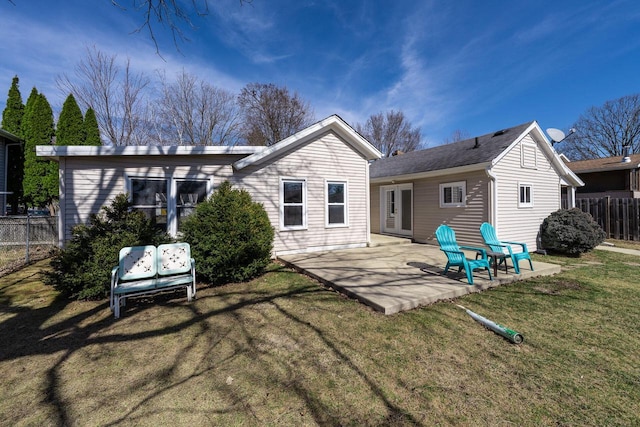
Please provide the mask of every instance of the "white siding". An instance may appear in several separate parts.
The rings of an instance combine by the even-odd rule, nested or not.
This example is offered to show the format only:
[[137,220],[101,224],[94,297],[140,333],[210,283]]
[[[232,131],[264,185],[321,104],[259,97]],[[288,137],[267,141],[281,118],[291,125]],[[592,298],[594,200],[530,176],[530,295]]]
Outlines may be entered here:
[[371,232],[376,233],[381,233],[382,229],[381,230],[380,216],[381,210],[380,189],[381,185],[375,184],[370,186],[370,227]]
[[[412,237],[416,242],[437,244],[435,237],[435,231],[439,225],[446,224],[452,227],[456,233],[456,238],[460,244],[475,245],[481,244],[482,240],[479,233],[479,228],[482,222],[487,221],[488,203],[488,178],[485,170],[461,174],[457,174],[407,181],[395,180],[396,185],[408,182],[413,182],[413,233]],[[440,184],[456,182],[465,181],[466,189],[466,207],[440,207]],[[380,184],[371,185],[371,216],[372,232],[380,233],[380,199],[379,192]]]
[[[311,251],[344,246],[365,246],[368,240],[367,203],[367,174],[368,162],[351,148],[334,133],[326,133],[317,139],[300,147],[293,151],[266,164],[254,165],[237,172],[233,177],[234,183],[250,192],[255,200],[263,204],[276,231],[274,251],[279,254],[301,251]],[[279,177],[302,178],[307,180],[307,230],[279,230]],[[325,227],[325,179],[348,180],[348,227],[330,228]]]
[[[559,175],[544,153],[528,134],[521,142],[515,145],[491,170],[497,178],[497,220],[495,226],[498,236],[503,240],[519,241],[527,243],[529,251],[537,250],[537,238],[540,225],[549,214],[559,209],[561,205],[561,191]],[[533,191],[533,207],[518,207],[519,183],[527,183],[532,185]],[[531,157],[522,159],[522,147],[523,143],[528,156],[532,155],[531,147],[535,147],[535,166],[531,161]]]
[[214,177],[214,186],[229,178],[232,173],[231,163],[242,156],[98,156],[96,157],[68,157],[60,164],[64,166],[63,183],[66,195],[61,213],[64,217],[65,228],[64,233],[65,239],[69,239],[71,235],[71,229],[75,224],[86,223],[90,214],[99,212],[102,206],[110,203],[118,194],[126,192],[126,176],[171,177]]
[[[418,180],[414,181],[414,240],[421,242],[427,242],[437,244],[435,240],[435,231],[440,224],[447,224],[454,229],[458,243],[470,245],[477,245],[481,243],[479,231],[480,224],[487,220],[488,178],[484,171],[478,171],[469,173],[444,176]],[[464,181],[466,185],[466,207],[440,207],[439,190],[440,184],[453,182]]]
[[[103,205],[107,204],[118,194],[126,191],[126,176],[167,177],[213,177],[214,188],[227,178],[238,188],[244,188],[251,194],[254,200],[263,204],[275,229],[274,253],[281,253],[320,250],[334,247],[365,246],[368,240],[367,181],[368,162],[333,133],[327,133],[316,139],[263,164],[249,166],[239,171],[233,171],[232,163],[244,156],[123,156],[67,157],[61,164],[65,169],[62,174],[67,196],[64,202],[65,239],[69,239],[72,226],[79,223],[87,223],[90,213],[97,213]],[[290,177],[305,178],[307,182],[308,226],[306,230],[279,231],[279,177]],[[344,180],[348,181],[348,227],[325,227],[325,179]]]

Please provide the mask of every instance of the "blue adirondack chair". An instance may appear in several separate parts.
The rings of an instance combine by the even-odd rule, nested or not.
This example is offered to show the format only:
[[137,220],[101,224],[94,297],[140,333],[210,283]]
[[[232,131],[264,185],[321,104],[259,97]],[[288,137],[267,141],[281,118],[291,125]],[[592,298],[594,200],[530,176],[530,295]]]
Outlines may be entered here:
[[[480,226],[480,231],[486,245],[494,252],[501,252],[507,256],[500,261],[506,263],[506,258],[511,258],[515,273],[520,274],[519,261],[528,259],[530,266],[532,272],[533,270],[532,262],[527,247],[526,243],[507,241],[502,241],[498,239],[494,227],[489,223],[485,222]],[[520,246],[522,250],[521,252],[513,252],[511,245]]]
[[[444,270],[444,274],[448,273],[449,268],[457,266],[459,272],[464,268],[470,286],[473,285],[473,270],[483,268],[487,270],[489,275],[489,279],[492,280],[489,261],[487,257],[485,249],[466,246],[460,246],[457,244],[454,230],[450,227],[443,224],[438,227],[436,231],[436,237],[441,249],[446,255],[448,261]],[[468,259],[462,249],[472,250],[481,255],[479,259]]]

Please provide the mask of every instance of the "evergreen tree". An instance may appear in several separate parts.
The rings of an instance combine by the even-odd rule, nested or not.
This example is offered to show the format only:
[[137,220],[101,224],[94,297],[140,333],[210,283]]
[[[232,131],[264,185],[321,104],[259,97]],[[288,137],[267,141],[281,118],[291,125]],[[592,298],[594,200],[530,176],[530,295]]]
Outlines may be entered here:
[[19,137],[20,137],[22,119],[24,114],[24,106],[19,88],[19,79],[16,75],[12,80],[12,84],[9,90],[6,105],[2,115],[2,123],[1,128]]
[[52,109],[45,96],[41,94],[34,88],[26,104],[22,125],[22,133],[25,143],[25,161],[23,185],[23,194],[26,204],[30,206],[43,207],[48,205],[52,209],[58,196],[58,182],[57,163],[36,158],[36,145],[50,145],[54,134],[54,122]]
[[[37,91],[36,87],[33,87],[32,89],[25,105],[24,112],[23,120],[24,122],[24,116],[26,116],[33,107],[39,95],[38,91]],[[21,132],[23,132],[24,126],[22,122],[21,127]]]
[[100,136],[100,132],[95,112],[90,106],[85,113],[84,121],[85,139],[84,145],[95,146],[101,146],[102,142]]
[[[11,145],[7,150],[7,191],[12,192],[7,197],[7,204],[11,206],[13,213],[17,213],[20,202],[22,198],[22,186],[24,162],[23,151],[23,147]],[[21,125],[25,109],[19,89],[19,79],[16,75],[12,80],[12,84],[9,90],[5,109],[3,110],[1,128],[19,137],[21,136]]]
[[63,146],[69,146],[84,145],[85,139],[85,131],[82,113],[72,93],[66,99],[63,105],[58,121],[56,131],[56,145]]

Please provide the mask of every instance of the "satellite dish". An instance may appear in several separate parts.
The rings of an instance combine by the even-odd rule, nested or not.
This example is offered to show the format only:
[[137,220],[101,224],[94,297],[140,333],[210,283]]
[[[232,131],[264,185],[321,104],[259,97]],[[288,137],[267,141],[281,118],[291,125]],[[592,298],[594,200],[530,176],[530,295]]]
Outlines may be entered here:
[[554,128],[548,128],[546,131],[552,141],[556,143],[562,141],[566,137],[564,132],[561,130]]

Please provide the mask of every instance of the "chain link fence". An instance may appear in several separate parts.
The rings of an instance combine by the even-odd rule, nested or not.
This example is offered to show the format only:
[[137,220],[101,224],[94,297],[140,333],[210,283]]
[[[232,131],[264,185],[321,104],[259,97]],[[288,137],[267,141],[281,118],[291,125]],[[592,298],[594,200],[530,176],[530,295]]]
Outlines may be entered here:
[[51,251],[58,244],[58,226],[57,217],[45,216],[8,216],[0,218],[0,272],[17,268],[24,264],[47,257]]

